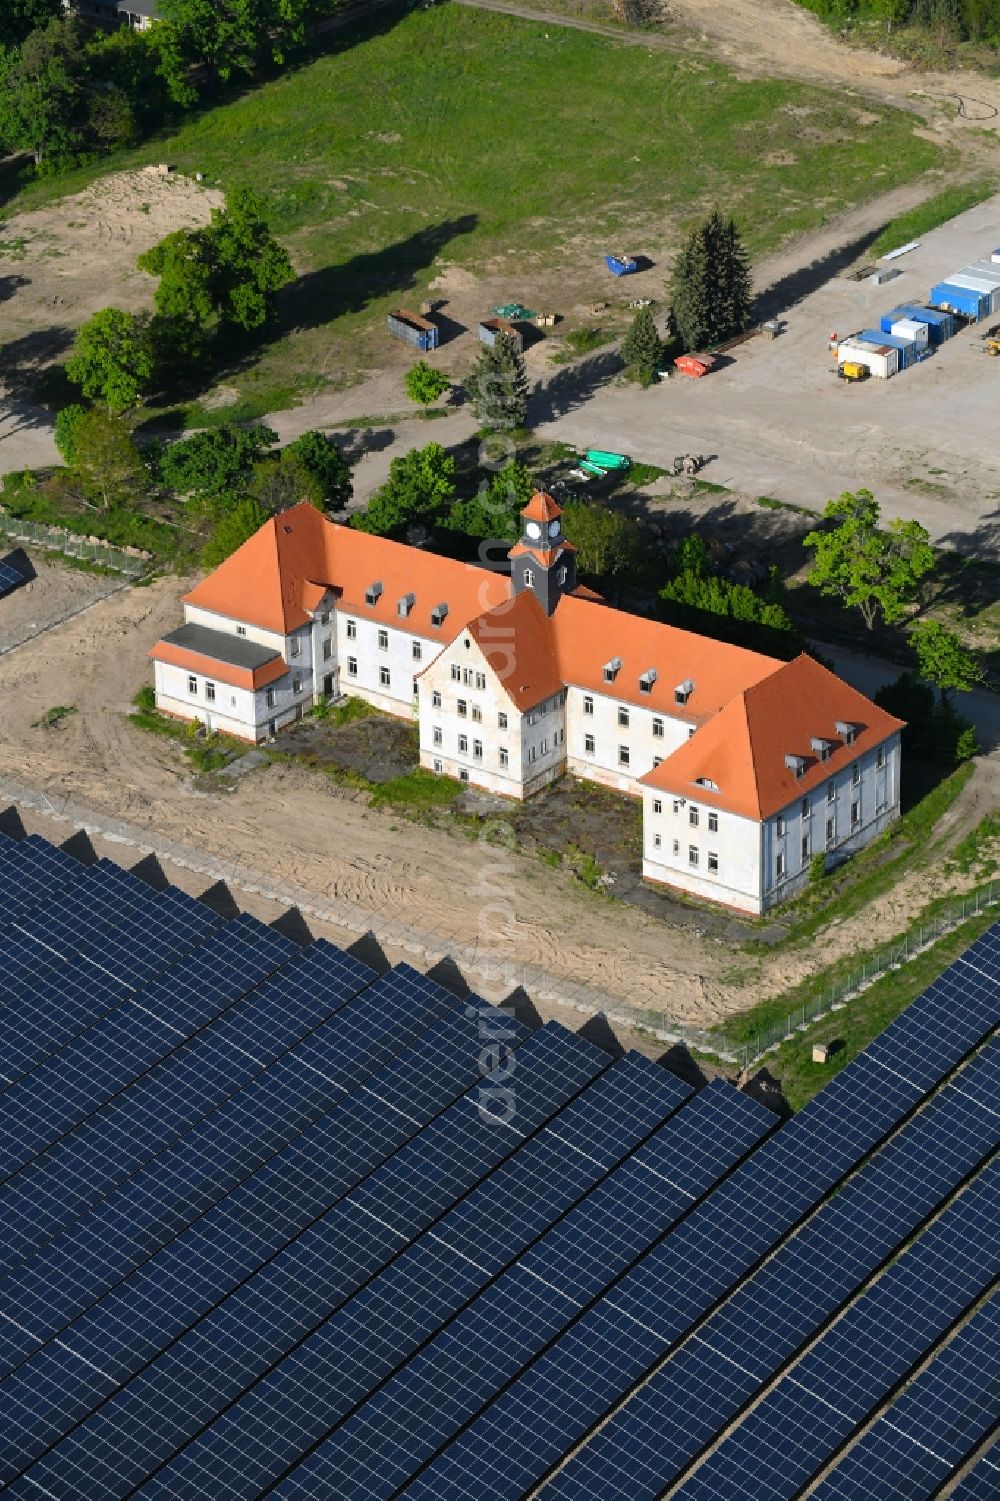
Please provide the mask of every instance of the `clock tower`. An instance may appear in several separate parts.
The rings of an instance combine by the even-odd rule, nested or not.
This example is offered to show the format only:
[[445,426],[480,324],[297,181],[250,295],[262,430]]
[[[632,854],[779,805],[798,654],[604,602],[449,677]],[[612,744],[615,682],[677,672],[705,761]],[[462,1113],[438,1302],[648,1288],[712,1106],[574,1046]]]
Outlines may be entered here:
[[513,588],[515,595],[531,589],[548,616],[552,615],[562,595],[573,591],[576,585],[575,547],[563,537],[560,508],[552,496],[544,492],[537,492],[523,511],[521,537],[509,553],[511,563]]

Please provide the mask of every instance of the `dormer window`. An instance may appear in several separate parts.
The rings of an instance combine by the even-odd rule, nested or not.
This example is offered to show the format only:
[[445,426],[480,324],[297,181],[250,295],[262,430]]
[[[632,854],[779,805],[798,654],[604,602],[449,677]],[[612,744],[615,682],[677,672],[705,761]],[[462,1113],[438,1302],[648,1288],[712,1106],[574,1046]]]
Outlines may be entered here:
[[604,682],[613,682],[622,666],[622,659],[619,657],[615,657],[605,664],[603,670]]
[[447,603],[441,603],[434,607],[431,612],[431,624],[436,627],[440,627],[443,623],[448,613],[448,607]]
[[382,581],[375,581],[366,591],[365,600],[367,605],[372,606],[376,605],[384,590]]
[[415,603],[415,596],[412,592],[406,594],[399,599],[397,606],[397,612],[400,617],[407,617],[413,608]]
[[703,787],[716,792],[720,789],[713,779],[705,776],[702,776],[695,779],[696,785]]
[[523,574],[523,580],[526,587],[533,587],[533,570],[529,568],[525,568]]
[[640,676],[639,681],[640,692],[647,694],[651,693],[653,685],[657,677],[657,670],[654,668],[650,668]]
[[849,745],[853,744],[857,737],[859,727],[851,722],[835,721],[835,729],[837,733],[843,740],[845,744]]
[[677,685],[674,691],[675,703],[685,706],[694,690],[694,684],[693,680],[685,680]]
[[796,778],[800,778],[804,775],[807,768],[806,758],[796,754],[786,754],[784,761],[786,768],[792,771]]
[[831,756],[834,746],[832,741],[821,737],[812,737],[810,743],[811,747],[818,757],[821,762],[827,761]]

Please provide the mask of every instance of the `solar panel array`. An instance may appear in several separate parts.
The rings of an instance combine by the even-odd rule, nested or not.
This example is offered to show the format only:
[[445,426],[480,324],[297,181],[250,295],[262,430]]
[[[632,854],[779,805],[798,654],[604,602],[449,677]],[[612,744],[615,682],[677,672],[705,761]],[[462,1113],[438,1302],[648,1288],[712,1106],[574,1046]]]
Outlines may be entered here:
[[617,1060],[553,1022],[535,1030],[473,996],[462,1000],[405,964],[381,974],[324,940],[301,947],[246,914],[228,922],[174,888],[157,891],[105,860],[86,867],[39,838],[0,838],[0,1489],[12,1497],[337,1501],[559,1498],[792,1498],[818,1484],[821,1501],[928,1494],[969,1462],[960,1496],[996,1495],[994,1459],[978,1458],[997,1419],[997,1237],[1000,931],[987,934],[788,1124],[719,1079],[698,1092],[636,1053]]
[[5,560],[0,560],[0,599],[26,582],[24,575]]

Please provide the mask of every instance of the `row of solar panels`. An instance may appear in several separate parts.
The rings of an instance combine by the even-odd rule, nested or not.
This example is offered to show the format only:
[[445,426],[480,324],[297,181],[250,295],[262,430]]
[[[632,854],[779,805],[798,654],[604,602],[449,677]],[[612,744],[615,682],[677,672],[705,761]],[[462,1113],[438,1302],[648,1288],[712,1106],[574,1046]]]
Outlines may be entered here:
[[[825,1497],[872,1496],[863,1443],[888,1475],[927,1411],[983,1362],[991,1311],[973,1312],[996,1276],[997,1043],[981,1044],[997,1024],[997,937],[988,935],[787,1126],[721,1081],[698,1094],[636,1054],[616,1062],[553,1023],[534,1033],[480,1001],[462,1002],[405,965],[382,977],[322,940],[302,950],[246,915],[227,924],[179,891],[156,893],[106,861],[87,870],[43,840],[0,841],[0,1026],[4,1035],[0,1128],[0,1485],[22,1497],[526,1497],[655,1497],[679,1482],[683,1496],[746,1496],[796,1496],[938,1342],[973,1315],[909,1391],[910,1418],[897,1402],[823,1483]],[[978,1418],[939,1446],[946,1469],[974,1450],[991,1422],[986,1400]],[[691,1468],[750,1403],[754,1409],[697,1468]]]

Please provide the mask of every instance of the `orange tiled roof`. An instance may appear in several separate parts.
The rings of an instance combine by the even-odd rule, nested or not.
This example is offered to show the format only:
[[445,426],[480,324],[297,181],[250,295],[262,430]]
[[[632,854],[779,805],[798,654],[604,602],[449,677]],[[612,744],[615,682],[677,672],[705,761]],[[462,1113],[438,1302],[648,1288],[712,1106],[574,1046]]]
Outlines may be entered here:
[[[902,727],[902,723],[804,653],[793,661],[776,667],[766,677],[740,692],[692,738],[641,779],[644,784],[759,820],[781,811]],[[810,743],[814,737],[833,741],[832,754],[822,762]],[[834,727],[837,721],[857,726],[857,737],[849,745]],[[786,754],[804,758],[806,769],[800,778],[785,763]],[[714,783],[718,790],[698,784],[701,777]]]
[[469,623],[467,629],[480,648],[514,705],[522,712],[561,691],[564,686],[554,648],[552,625],[533,592],[525,591]]
[[231,686],[254,690],[267,686],[285,675],[289,671],[286,662],[279,656],[257,668],[241,668],[161,639],[149,653],[151,659],[208,677]]
[[[400,626],[399,601],[412,592],[416,599],[406,619],[407,631],[449,643],[470,620],[511,596],[508,577],[330,522],[308,503],[301,503],[271,520],[183,598],[186,603],[284,635],[307,623],[327,587],[336,591],[337,607],[362,617]],[[441,627],[433,625],[430,614],[439,604],[448,604],[448,613]],[[382,583],[382,592],[374,605],[366,604],[365,593],[373,583]]]
[[522,510],[521,514],[524,519],[545,523],[557,518],[563,514],[561,508],[552,496],[546,492],[539,491],[532,496],[527,506]]

